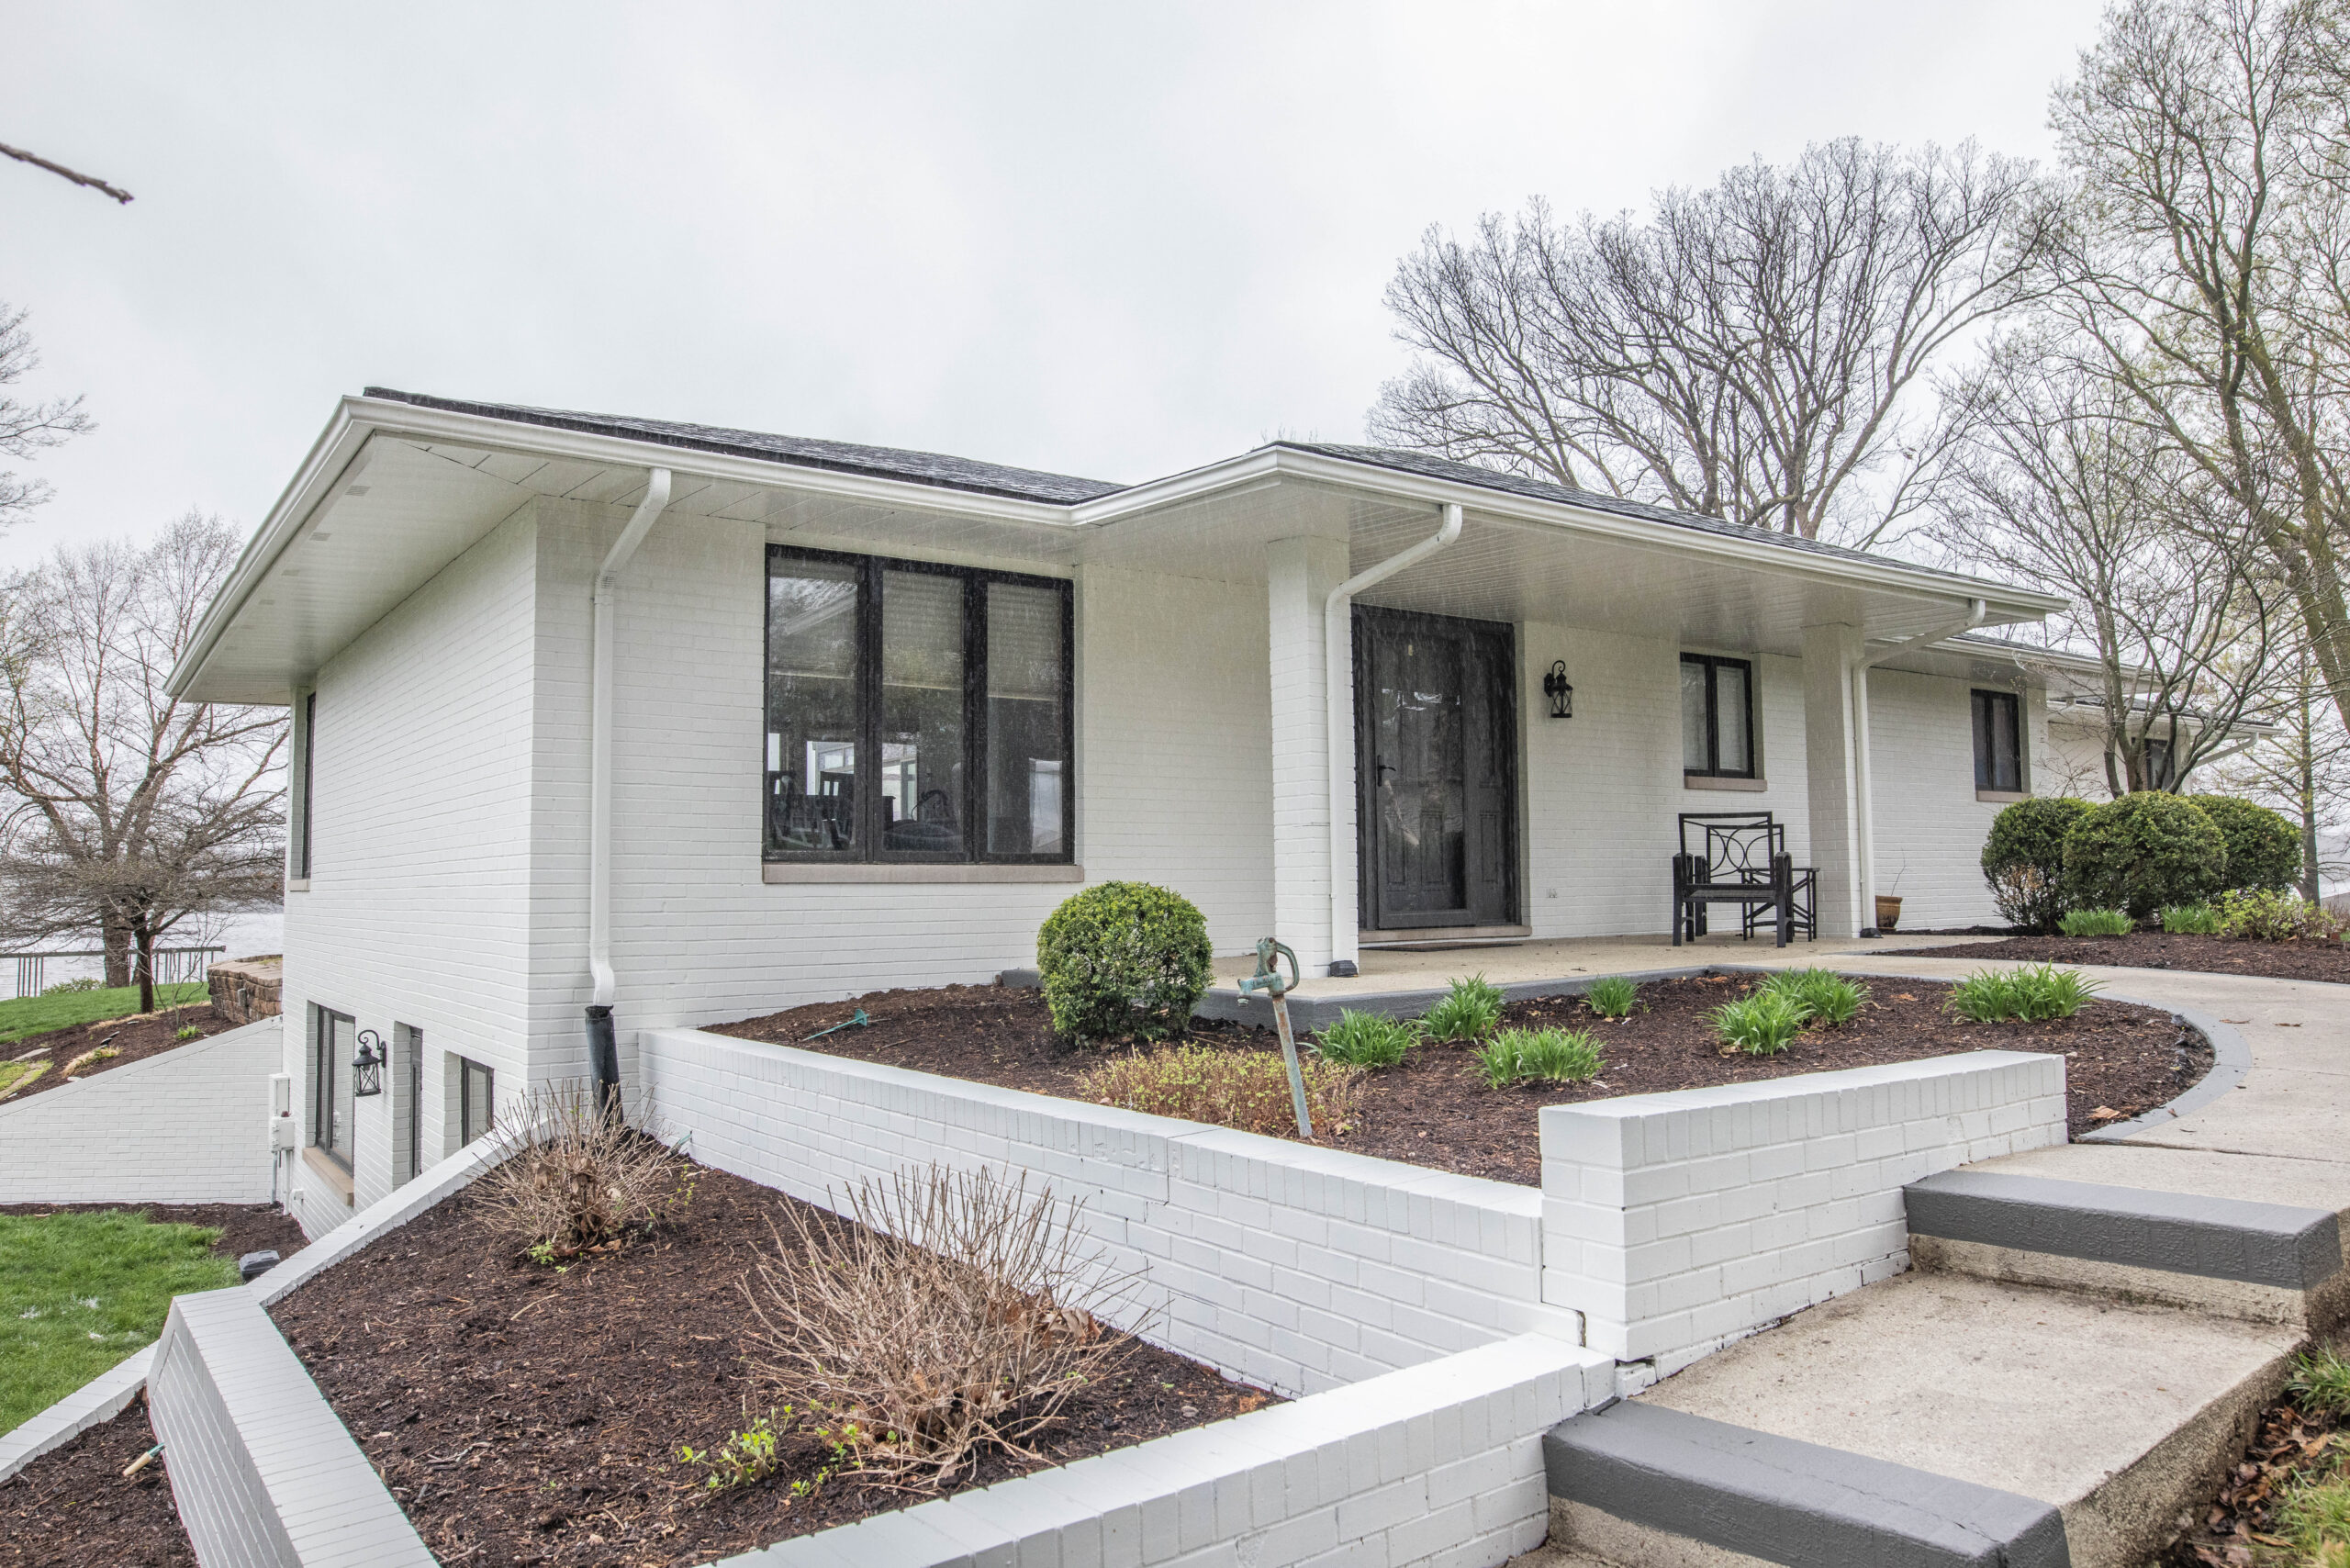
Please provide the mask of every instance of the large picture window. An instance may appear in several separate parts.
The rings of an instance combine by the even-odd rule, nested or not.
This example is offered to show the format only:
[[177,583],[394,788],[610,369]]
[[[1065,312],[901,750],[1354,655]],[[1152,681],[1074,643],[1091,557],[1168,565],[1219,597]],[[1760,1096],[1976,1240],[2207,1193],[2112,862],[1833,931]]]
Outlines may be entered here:
[[1069,861],[1072,852],[1070,593],[1067,581],[774,546],[768,552],[764,855],[772,861]]
[[1977,689],[1971,692],[1976,790],[1984,792],[2021,793],[2023,789],[2019,704],[2015,693]]
[[1752,669],[1749,661],[1713,655],[1684,653],[1681,656],[1683,728],[1685,775],[1748,778],[1755,777],[1753,736]]

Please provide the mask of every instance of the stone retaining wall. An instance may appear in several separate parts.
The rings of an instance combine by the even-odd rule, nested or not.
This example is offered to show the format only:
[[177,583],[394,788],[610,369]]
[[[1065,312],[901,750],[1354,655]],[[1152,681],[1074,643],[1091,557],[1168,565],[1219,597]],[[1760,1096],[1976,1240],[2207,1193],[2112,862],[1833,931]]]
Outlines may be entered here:
[[282,1014],[283,960],[274,956],[216,963],[208,967],[207,977],[213,1007],[236,1023],[244,1024]]

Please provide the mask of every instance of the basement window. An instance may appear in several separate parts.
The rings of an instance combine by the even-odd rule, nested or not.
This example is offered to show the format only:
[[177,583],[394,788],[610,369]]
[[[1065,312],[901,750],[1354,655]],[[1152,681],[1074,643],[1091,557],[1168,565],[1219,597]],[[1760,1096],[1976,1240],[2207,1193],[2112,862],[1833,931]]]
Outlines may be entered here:
[[768,552],[763,855],[774,862],[1050,863],[1072,859],[1072,600],[1068,581],[932,564],[771,546]]
[[494,1124],[495,1081],[494,1069],[461,1057],[458,1060],[459,1075],[459,1124],[461,1143],[469,1145],[488,1132]]

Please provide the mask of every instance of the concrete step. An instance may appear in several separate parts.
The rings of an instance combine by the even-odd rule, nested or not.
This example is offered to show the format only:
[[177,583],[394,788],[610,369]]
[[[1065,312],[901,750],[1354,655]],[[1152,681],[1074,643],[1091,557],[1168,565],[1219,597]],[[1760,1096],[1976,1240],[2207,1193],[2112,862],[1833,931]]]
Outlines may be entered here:
[[2065,1530],[2058,1509],[2038,1500],[1890,1462],[1635,1401],[1577,1417],[1550,1430],[1543,1445],[1554,1508],[1553,1538],[1617,1563],[1763,1562],[1818,1568],[2065,1568]]
[[2330,1210],[1972,1168],[1932,1175],[1905,1188],[1912,1263],[1918,1268],[2180,1306],[2261,1322],[2317,1328],[2336,1318],[2350,1279],[2344,1276],[2337,1214]]
[[[2057,1509],[2073,1568],[2137,1568],[2174,1534],[2181,1513],[2209,1496],[2280,1385],[2301,1335],[2298,1328],[1952,1274],[1911,1272],[1860,1290],[1723,1350],[1638,1394],[1631,1405],[1688,1416],[1846,1456],[1846,1480],[1870,1473],[1863,1461],[2028,1499]],[[1735,1511],[1715,1492],[1693,1484],[1683,1503],[1634,1503],[1639,1493],[1572,1486],[1554,1507],[1552,1542],[1623,1568],[1681,1568],[1740,1561],[1797,1562],[1769,1535],[1720,1539]],[[1787,1506],[1807,1509],[1811,1472],[1788,1464]],[[1850,1488],[1869,1495],[1884,1488],[1873,1480]]]

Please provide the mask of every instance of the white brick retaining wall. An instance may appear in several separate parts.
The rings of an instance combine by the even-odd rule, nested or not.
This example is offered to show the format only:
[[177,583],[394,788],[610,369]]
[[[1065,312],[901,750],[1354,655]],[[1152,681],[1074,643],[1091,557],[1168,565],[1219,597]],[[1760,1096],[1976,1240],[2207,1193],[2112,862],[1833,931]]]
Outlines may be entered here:
[[1292,1394],[1326,1390],[1531,1330],[1581,1342],[1575,1314],[1540,1304],[1540,1194],[1536,1190],[1204,1126],[686,1029],[640,1036],[640,1080],[650,1106],[703,1162],[829,1207],[859,1181],[934,1162],[993,1168],[1086,1204],[1086,1226],[1115,1265],[1147,1267],[1153,1319],[1127,1325],[1170,1349],[1249,1382]]
[[176,1297],[157,1350],[148,1384],[151,1419],[167,1451],[167,1470],[180,1518],[205,1568],[431,1568],[435,1560],[252,1292],[242,1287]]
[[2066,1140],[2063,1058],[2016,1052],[1976,1052],[1772,1081],[1546,1107],[1541,1113],[1545,1299],[1583,1312],[1589,1346],[1626,1361],[1651,1360],[1660,1377],[1774,1320],[1908,1267],[1908,1237],[1901,1190],[1908,1182],[1965,1163]]
[[271,1156],[267,1143],[268,1079],[281,1070],[281,1021],[273,1017],[0,1105],[0,1203],[260,1203],[271,1199]]
[[1389,1568],[1492,1568],[1542,1543],[1549,1526],[1540,1434],[1614,1394],[1613,1363],[1543,1335],[1526,1335],[1258,1412],[728,1559],[722,1568],[968,1568],[980,1563],[1085,1568],[1369,1565]]

